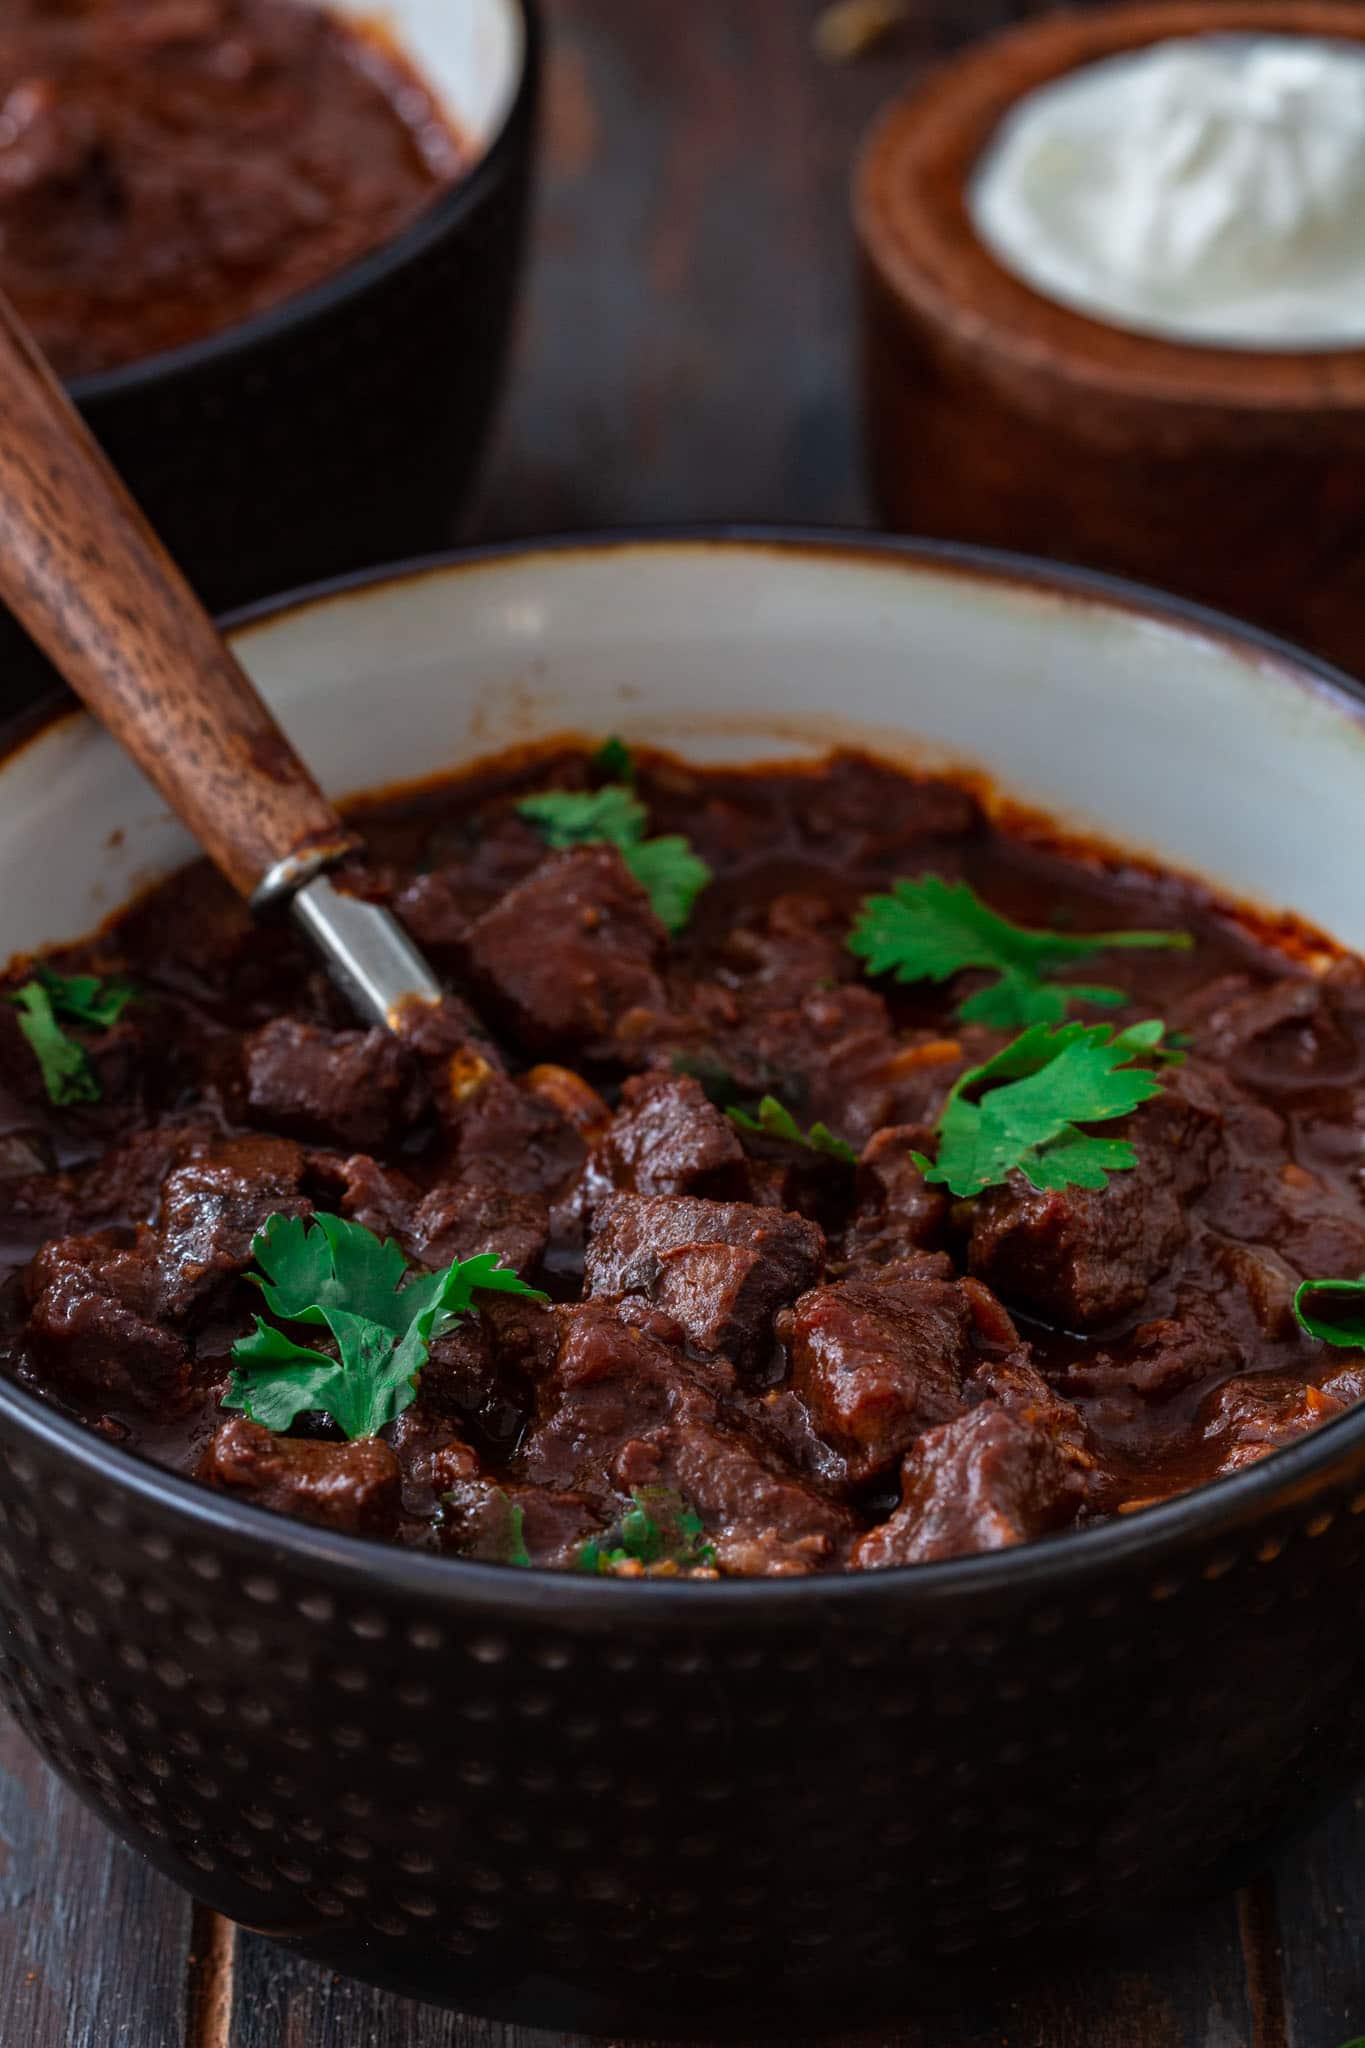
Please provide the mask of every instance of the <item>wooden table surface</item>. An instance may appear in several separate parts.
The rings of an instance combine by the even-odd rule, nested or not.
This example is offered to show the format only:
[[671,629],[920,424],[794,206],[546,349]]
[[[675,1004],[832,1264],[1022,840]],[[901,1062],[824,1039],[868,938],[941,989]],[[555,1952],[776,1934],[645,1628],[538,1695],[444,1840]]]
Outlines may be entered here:
[[[521,343],[481,496],[465,526],[471,537],[713,518],[869,524],[858,449],[846,178],[854,141],[878,102],[932,55],[1030,10],[1005,0],[913,0],[899,37],[858,62],[832,68],[811,53],[812,0],[545,0],[552,37],[543,192]],[[571,2048],[565,2041],[417,2007],[305,1965],[201,1911],[89,1818],[5,1722],[0,1721],[0,2048]],[[856,2036],[861,2048],[1329,2048],[1365,2030],[1365,1803],[1357,1798],[1321,1825],[1245,1894],[1212,1907],[1157,1950],[1087,1963],[1022,1997],[985,1985],[979,2010]],[[1217,1744],[1218,1729],[1190,1727],[1190,1742]]]

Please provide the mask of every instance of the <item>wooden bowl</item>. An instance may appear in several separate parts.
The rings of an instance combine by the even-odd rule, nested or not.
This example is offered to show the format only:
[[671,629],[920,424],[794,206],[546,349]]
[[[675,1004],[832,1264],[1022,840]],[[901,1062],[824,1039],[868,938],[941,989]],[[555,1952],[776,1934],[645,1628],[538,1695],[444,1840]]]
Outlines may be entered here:
[[1307,641],[1349,669],[1365,671],[1365,349],[1275,353],[1186,344],[1126,332],[1046,299],[1003,269],[976,235],[967,206],[968,183],[1000,120],[1024,94],[1072,69],[1176,35],[1260,30],[1365,40],[1365,8],[1345,0],[1154,0],[1150,3],[1039,19],[970,50],[893,104],[871,131],[855,176],[855,212],[862,254],[866,415],[875,488],[890,526],[1088,563],[1176,589]]

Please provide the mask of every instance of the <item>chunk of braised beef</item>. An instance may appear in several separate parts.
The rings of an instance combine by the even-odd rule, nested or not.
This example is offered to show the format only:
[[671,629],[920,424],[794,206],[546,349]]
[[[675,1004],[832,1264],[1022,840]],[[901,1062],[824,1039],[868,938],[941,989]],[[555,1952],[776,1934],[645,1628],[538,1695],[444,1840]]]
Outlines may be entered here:
[[628,1078],[622,1087],[621,1105],[595,1149],[586,1175],[592,1200],[615,1190],[648,1194],[694,1194],[725,1198],[747,1193],[746,1157],[732,1122],[711,1103],[698,1081],[688,1076],[651,1073]]
[[425,1410],[419,1400],[398,1416],[387,1432],[388,1440],[398,1460],[402,1479],[403,1513],[427,1518],[435,1513],[441,1496],[456,1483],[477,1477],[481,1469],[478,1455],[448,1418]]
[[1120,1346],[1099,1349],[1070,1365],[1063,1376],[1065,1390],[1089,1395],[1129,1393],[1143,1402],[1162,1402],[1203,1383],[1224,1379],[1241,1370],[1246,1362],[1245,1346],[1219,1297],[1199,1288],[1181,1286],[1172,1314],[1141,1323]]
[[156,1211],[161,1184],[175,1165],[207,1148],[218,1135],[208,1123],[174,1123],[130,1133],[89,1164],[54,1174],[22,1174],[0,1179],[0,1231],[7,1243],[18,1246],[30,1243],[35,1251],[43,1241],[71,1234],[78,1225],[83,1230],[149,1221]]
[[969,1300],[957,1280],[908,1262],[810,1291],[798,1299],[790,1319],[791,1382],[808,1409],[817,1432],[846,1460],[849,1479],[857,1484],[889,1469],[921,1432],[963,1413],[962,1381],[972,1359],[973,1316]]
[[1336,1395],[1286,1374],[1262,1372],[1230,1380],[1211,1394],[1200,1409],[1199,1422],[1203,1440],[1217,1454],[1216,1473],[1232,1473],[1260,1460],[1270,1452],[1317,1428],[1349,1405]]
[[261,1507],[337,1531],[377,1536],[393,1534],[401,1506],[401,1471],[391,1446],[374,1437],[354,1442],[317,1441],[280,1436],[240,1415],[222,1423],[211,1440],[199,1468],[199,1476],[213,1486]]
[[[511,1455],[520,1439],[535,1399],[536,1335],[531,1326],[535,1304],[527,1304],[528,1312],[513,1321],[504,1339],[496,1315],[481,1313],[467,1318],[432,1342],[419,1383],[417,1404],[422,1413],[454,1421],[469,1434],[484,1455],[501,1460]],[[540,1341],[545,1352],[555,1343],[551,1329]]]
[[1004,1298],[1065,1327],[1084,1332],[1116,1321],[1138,1308],[1190,1236],[1186,1204],[1209,1180],[1219,1129],[1216,1117],[1167,1088],[1128,1117],[1105,1127],[1108,1134],[1129,1139],[1138,1154],[1136,1168],[1113,1173],[1104,1189],[1039,1190],[1015,1170],[1006,1186],[989,1188],[972,1203],[969,1267]]
[[279,1016],[250,1033],[243,1042],[248,1107],[252,1115],[284,1131],[309,1138],[372,1151],[400,1143],[430,1110],[430,1095],[413,1055],[386,1029],[332,1031],[295,1017]]
[[447,1135],[453,1148],[455,1178],[478,1185],[498,1184],[508,1192],[541,1194],[552,1202],[575,1188],[587,1153],[584,1138],[556,1104],[525,1081],[493,1073],[480,1081],[447,1112]]
[[824,1237],[818,1226],[801,1216],[748,1204],[716,1202],[689,1196],[613,1195],[599,1207],[587,1245],[585,1271],[589,1294],[600,1298],[639,1293],[677,1319],[695,1345],[747,1364],[760,1363],[771,1343],[772,1316],[818,1278],[823,1265]]
[[299,1192],[305,1164],[300,1146],[288,1140],[268,1137],[245,1137],[224,1141],[191,1162],[174,1170],[163,1184],[157,1233],[157,1261],[161,1277],[159,1305],[166,1314],[179,1318],[221,1280],[239,1275],[251,1262],[253,1240],[273,1213],[299,1217],[312,1207]]
[[453,1184],[439,1183],[422,1197],[411,1217],[411,1245],[416,1258],[434,1270],[458,1260],[489,1254],[524,1277],[533,1275],[545,1253],[549,1232],[549,1214],[544,1198],[534,1193],[510,1191],[493,1183],[465,1182]]
[[955,1420],[936,1427],[922,1436],[904,1460],[901,1504],[889,1520],[868,1531],[856,1545],[851,1560],[856,1569],[877,1569],[997,1550],[1033,1540],[1073,1519],[1083,1499],[1083,1486],[1075,1466],[1047,1426],[989,1400]]
[[459,870],[438,869],[409,876],[393,899],[392,908],[421,948],[435,955],[458,953],[467,939],[470,923],[466,886]]
[[[1078,1449],[1086,1445],[1088,1433],[1079,1409],[1041,1375],[1026,1345],[1001,1357],[983,1359],[967,1376],[963,1384],[964,1400],[971,1406],[989,1400],[1026,1421],[1040,1425],[1056,1442]],[[1081,1461],[1088,1469],[1093,1462],[1088,1451]]]
[[972,794],[958,784],[931,777],[913,777],[863,754],[836,755],[802,798],[802,826],[805,837],[825,844],[827,856],[853,867],[891,867],[892,872],[905,855],[927,853],[930,843],[960,839],[981,828],[981,811]]
[[470,968],[483,995],[523,1046],[538,1053],[577,1048],[603,1056],[610,1051],[624,1022],[636,1011],[657,1012],[663,1008],[664,994],[657,970],[668,938],[645,894],[614,847],[590,846],[552,854],[472,925],[467,947]]
[[48,1378],[66,1394],[81,1402],[175,1414],[182,1411],[192,1395],[192,1368],[184,1341],[157,1321],[159,1281],[153,1234],[144,1229],[130,1246],[112,1232],[70,1237],[43,1246],[25,1277],[30,1309],[24,1332],[25,1341]]
[[911,1154],[932,1149],[932,1133],[926,1125],[885,1126],[869,1140],[860,1157],[855,1185],[856,1205],[839,1247],[838,1264],[847,1271],[886,1265],[917,1251],[941,1249],[945,1238],[949,1206],[945,1192],[926,1183]]
[[686,1359],[650,1331],[624,1322],[607,1306],[590,1303],[560,1312],[562,1339],[553,1373],[541,1391],[541,1418],[523,1445],[520,1467],[532,1485],[574,1490],[618,1504],[634,1490],[658,1484],[678,1492],[700,1516],[723,1568],[770,1573],[802,1572],[838,1560],[855,1528],[847,1512],[806,1483],[775,1454],[761,1451],[728,1426],[723,1410],[728,1371],[719,1360],[706,1365]]
[[505,1487],[481,1476],[457,1480],[443,1495],[439,1538],[443,1547],[461,1556],[489,1562],[527,1562],[542,1567],[565,1568],[575,1565],[588,1542],[601,1535],[606,1525],[601,1506],[580,1493],[509,1484]]
[[1352,996],[1351,987],[1305,974],[1233,993],[1206,1012],[1197,1026],[1195,1040],[1198,1052],[1227,1067],[1234,1078],[1253,1087],[1357,1080],[1361,1063],[1357,1040],[1338,1011],[1338,1004]]
[[1297,1326],[1293,1311],[1294,1299],[1301,1277],[1272,1246],[1230,1242],[1210,1247],[1213,1262],[1232,1282],[1247,1303],[1260,1334],[1270,1340],[1294,1337]]

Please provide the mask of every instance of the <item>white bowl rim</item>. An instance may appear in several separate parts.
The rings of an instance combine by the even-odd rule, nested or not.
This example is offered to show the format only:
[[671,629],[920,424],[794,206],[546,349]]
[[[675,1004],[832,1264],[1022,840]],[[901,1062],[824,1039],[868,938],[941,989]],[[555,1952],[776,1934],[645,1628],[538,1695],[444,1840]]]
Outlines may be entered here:
[[[522,1569],[412,1550],[364,1536],[340,1535],[231,1499],[106,1440],[45,1401],[0,1376],[0,1412],[103,1483],[112,1481],[153,1510],[177,1510],[202,1531],[252,1541],[319,1575],[411,1599],[543,1615],[549,1587],[561,1622],[617,1600],[647,1601],[659,1622],[670,1614],[690,1632],[705,1612],[752,1624],[754,1602],[838,1603],[892,1598],[931,1610],[976,1597],[1060,1595],[1070,1583],[1139,1562],[1176,1564],[1186,1547],[1253,1530],[1264,1541],[1256,1510],[1281,1498],[1301,1513],[1338,1464],[1365,1445],[1365,1401],[1250,1466],[1143,1510],[1005,1549],[929,1563],[792,1578],[725,1578],[712,1582],[649,1580],[623,1587],[613,1580],[545,1567]],[[848,563],[932,569],[987,583],[1026,586],[1145,618],[1217,643],[1229,653],[1272,667],[1284,684],[1324,697],[1365,730],[1365,683],[1282,638],[1191,601],[1106,573],[967,544],[787,524],[690,525],[541,538],[460,548],[338,577],[241,608],[222,622],[235,639],[315,607],[424,578],[462,575],[539,555],[599,557],[613,551],[774,551]],[[9,762],[58,724],[89,715],[59,698],[0,729],[0,780]],[[1156,1580],[1151,1597],[1167,1598],[1179,1585]]]

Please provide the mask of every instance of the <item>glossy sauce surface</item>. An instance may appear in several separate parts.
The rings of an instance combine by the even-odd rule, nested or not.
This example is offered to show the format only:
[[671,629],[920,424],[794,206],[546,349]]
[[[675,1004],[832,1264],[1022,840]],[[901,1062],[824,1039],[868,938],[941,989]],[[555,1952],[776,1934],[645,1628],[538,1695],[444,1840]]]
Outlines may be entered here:
[[[289,929],[256,926],[206,867],[187,869],[57,967],[129,974],[143,993],[110,1031],[87,1038],[103,1101],[54,1110],[8,1003],[1,1007],[0,1198],[6,1369],[122,1444],[246,1498],[319,1522],[465,1555],[506,1557],[511,1506],[533,1561],[573,1567],[591,1543],[614,1540],[637,1494],[697,1513],[711,1571],[792,1573],[913,1562],[1024,1541],[1158,1499],[1247,1464],[1349,1406],[1365,1388],[1360,1362],[1305,1338],[1290,1310],[1299,1279],[1364,1272],[1365,979],[1349,957],[1316,979],[1188,881],[997,829],[967,791],[854,755],[798,772],[703,770],[644,756],[637,780],[653,833],[683,833],[714,871],[687,927],[670,941],[613,849],[550,852],[514,802],[526,789],[592,787],[589,757],[572,751],[503,763],[363,813],[370,852],[349,885],[394,905],[453,991],[446,1010],[410,1045],[361,1031]],[[844,942],[863,896],[925,871],[967,880],[996,911],[1035,928],[1185,930],[1190,951],[1105,953],[1074,976],[1122,986],[1128,1007],[1075,1014],[1120,1024],[1154,1016],[1188,1037],[1187,1061],[1121,1126],[1140,1162],[1100,1192],[1035,1193],[1019,1176],[971,1202],[950,1202],[913,1168],[952,1081],[1008,1040],[955,1014],[982,975],[908,987],[868,979]],[[269,1215],[317,1208],[395,1236],[422,1269],[490,1248],[551,1296],[548,1307],[502,1301],[436,1343],[412,1407],[371,1444],[347,1444],[324,1416],[277,1440],[221,1407],[233,1343],[251,1327],[250,1238]],[[855,1148],[857,1166],[740,1133],[722,1111],[769,1094]]]

